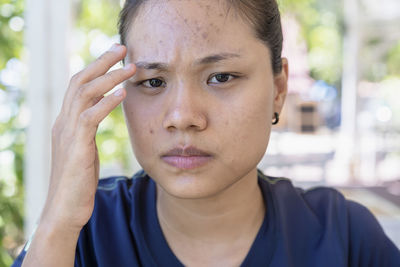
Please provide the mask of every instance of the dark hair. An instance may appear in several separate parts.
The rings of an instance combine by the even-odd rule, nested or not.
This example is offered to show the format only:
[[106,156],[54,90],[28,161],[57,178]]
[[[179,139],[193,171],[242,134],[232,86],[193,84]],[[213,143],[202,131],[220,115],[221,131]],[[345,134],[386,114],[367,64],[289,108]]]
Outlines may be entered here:
[[[225,0],[228,5],[228,11],[232,7],[240,17],[250,23],[254,30],[257,38],[264,42],[270,50],[271,54],[271,63],[274,74],[279,74],[282,69],[282,61],[281,56],[283,39],[280,16],[280,12],[276,0]],[[126,39],[131,23],[137,14],[139,7],[147,0],[126,0],[123,8],[120,13],[118,25],[121,42],[121,44],[126,45]]]

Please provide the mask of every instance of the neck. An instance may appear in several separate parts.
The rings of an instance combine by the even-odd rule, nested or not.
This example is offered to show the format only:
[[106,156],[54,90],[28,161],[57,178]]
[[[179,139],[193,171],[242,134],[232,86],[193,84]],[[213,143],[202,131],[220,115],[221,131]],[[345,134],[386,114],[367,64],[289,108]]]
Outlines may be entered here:
[[182,199],[172,196],[166,192],[159,186],[157,186],[157,211],[161,227],[167,239],[173,238],[180,241],[200,244],[218,244],[236,241],[250,237],[254,238],[265,216],[265,206],[261,190],[258,185],[257,174],[257,170],[255,169],[220,193],[211,197],[199,199]]

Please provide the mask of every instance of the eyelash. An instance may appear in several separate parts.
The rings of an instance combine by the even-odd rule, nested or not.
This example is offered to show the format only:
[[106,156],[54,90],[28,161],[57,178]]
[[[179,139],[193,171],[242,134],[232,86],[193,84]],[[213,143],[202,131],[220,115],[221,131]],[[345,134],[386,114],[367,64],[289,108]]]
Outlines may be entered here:
[[218,84],[226,83],[228,82],[239,77],[240,76],[229,73],[217,73],[211,77],[212,78],[208,80],[208,82],[212,79],[219,75],[227,75],[231,77],[227,79],[229,80],[228,81],[215,83]]
[[[146,80],[136,83],[139,85],[143,86],[147,88],[159,88],[164,86],[165,88],[165,83],[162,79],[156,78],[153,78]],[[223,82],[216,82],[212,84],[221,84],[226,83],[230,81],[239,77],[241,77],[240,76],[232,74],[233,73],[217,73],[213,75],[212,75],[210,79],[206,82],[208,82],[214,78],[219,75],[226,75],[230,76],[227,81]],[[162,82],[162,85],[160,86],[153,87],[149,84],[150,85],[145,85],[145,83],[151,83],[149,82],[153,80],[157,80]]]
[[150,78],[152,79],[145,80],[141,82],[138,83],[138,84],[148,88],[158,88],[161,86],[155,87],[144,85],[144,84],[151,81],[152,80],[157,80],[163,82],[161,83],[165,85],[165,82],[158,78]]

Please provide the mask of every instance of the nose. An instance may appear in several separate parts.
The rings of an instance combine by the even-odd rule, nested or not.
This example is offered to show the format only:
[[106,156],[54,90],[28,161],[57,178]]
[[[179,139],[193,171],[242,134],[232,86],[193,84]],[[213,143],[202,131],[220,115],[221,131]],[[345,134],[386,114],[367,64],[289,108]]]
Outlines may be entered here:
[[207,128],[207,120],[205,103],[207,103],[201,91],[196,89],[181,85],[181,86],[175,88],[170,90],[169,103],[167,112],[163,121],[163,127],[169,131],[186,131],[190,130],[195,131],[201,131]]

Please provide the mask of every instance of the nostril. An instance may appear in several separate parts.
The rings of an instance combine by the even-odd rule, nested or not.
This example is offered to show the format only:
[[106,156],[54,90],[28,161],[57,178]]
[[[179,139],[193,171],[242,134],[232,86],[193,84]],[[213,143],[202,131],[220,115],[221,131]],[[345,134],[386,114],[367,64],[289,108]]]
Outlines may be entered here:
[[192,115],[193,116],[175,117],[167,117],[164,122],[164,128],[170,131],[182,130],[183,131],[188,130],[201,131],[205,129],[207,124],[206,118],[204,116]]
[[189,130],[194,131],[200,131],[204,129],[207,125],[206,110],[201,107],[195,103],[187,101],[183,103],[183,102],[178,105],[175,103],[172,108],[165,113],[163,120],[163,128],[169,131],[179,130],[180,131],[185,131]]

